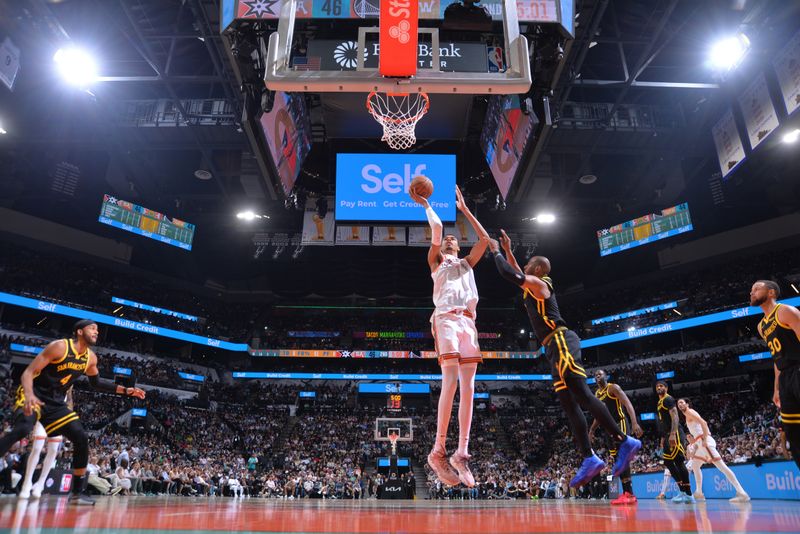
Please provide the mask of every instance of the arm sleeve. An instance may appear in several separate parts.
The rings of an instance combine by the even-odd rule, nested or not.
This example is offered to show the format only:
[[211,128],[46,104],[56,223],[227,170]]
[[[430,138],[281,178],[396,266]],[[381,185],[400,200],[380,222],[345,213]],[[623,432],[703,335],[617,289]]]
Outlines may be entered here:
[[442,232],[443,226],[441,220],[435,212],[432,207],[428,206],[425,210],[428,221],[432,230],[432,235],[431,244],[439,246],[442,244]]
[[104,392],[112,393],[117,394],[117,384],[109,380],[100,378],[99,374],[97,375],[87,375],[90,384],[93,389]]
[[511,266],[499,251],[494,254],[495,265],[498,271],[501,276],[510,282],[521,287],[525,281],[525,276],[511,267]]

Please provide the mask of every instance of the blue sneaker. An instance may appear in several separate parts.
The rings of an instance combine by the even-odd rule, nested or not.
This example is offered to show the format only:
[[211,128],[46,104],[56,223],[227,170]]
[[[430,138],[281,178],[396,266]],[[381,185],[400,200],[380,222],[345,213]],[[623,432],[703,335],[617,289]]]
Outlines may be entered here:
[[601,472],[605,465],[603,461],[595,455],[594,454],[584,459],[577,473],[570,482],[570,487],[579,487],[591,481],[595,476]]
[[685,498],[688,496],[682,492],[679,492],[678,494],[674,496],[671,500],[671,502],[680,504],[686,502]]
[[697,502],[695,498],[691,495],[688,495],[684,494],[684,498],[683,502],[689,504],[694,504]]
[[631,463],[642,446],[641,441],[628,435],[625,440],[619,446],[617,456],[612,473],[613,476],[619,476],[629,465]]

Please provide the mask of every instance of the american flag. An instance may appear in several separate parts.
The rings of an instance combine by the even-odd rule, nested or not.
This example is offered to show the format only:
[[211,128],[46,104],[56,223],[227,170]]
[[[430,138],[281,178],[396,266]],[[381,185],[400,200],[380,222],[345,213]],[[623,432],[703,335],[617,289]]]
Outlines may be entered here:
[[299,71],[317,71],[321,70],[321,57],[317,56],[313,57],[295,57],[293,63],[294,70]]

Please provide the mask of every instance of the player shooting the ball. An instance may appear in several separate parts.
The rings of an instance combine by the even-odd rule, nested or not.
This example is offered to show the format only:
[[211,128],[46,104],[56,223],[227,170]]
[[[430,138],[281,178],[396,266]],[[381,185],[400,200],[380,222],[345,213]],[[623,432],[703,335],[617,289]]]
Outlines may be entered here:
[[[408,189],[411,198],[424,207],[432,232],[431,244],[428,254],[428,262],[433,280],[433,299],[435,307],[431,320],[435,347],[442,372],[442,387],[438,405],[436,441],[428,457],[428,464],[444,484],[455,485],[461,482],[469,488],[476,484],[468,465],[469,456],[468,447],[473,410],[474,382],[478,364],[482,360],[475,323],[478,294],[472,269],[483,256],[489,241],[489,235],[468,208],[460,191],[456,188],[456,205],[473,227],[479,239],[465,258],[458,259],[459,245],[457,236],[449,234],[442,239],[442,222],[427,201],[434,188],[426,177],[416,177]],[[446,443],[447,432],[457,384],[460,392],[459,419],[459,438],[457,450],[447,462]]]

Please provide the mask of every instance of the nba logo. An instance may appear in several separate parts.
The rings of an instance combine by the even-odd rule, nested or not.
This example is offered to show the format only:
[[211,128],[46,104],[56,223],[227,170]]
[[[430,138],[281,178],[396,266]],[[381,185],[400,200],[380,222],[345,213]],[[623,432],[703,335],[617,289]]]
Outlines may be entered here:
[[487,52],[488,50],[488,60],[489,72],[501,72],[505,71],[503,49],[500,47],[489,46]]
[[66,493],[70,491],[72,480],[73,474],[64,474],[61,479],[60,488],[60,493]]

